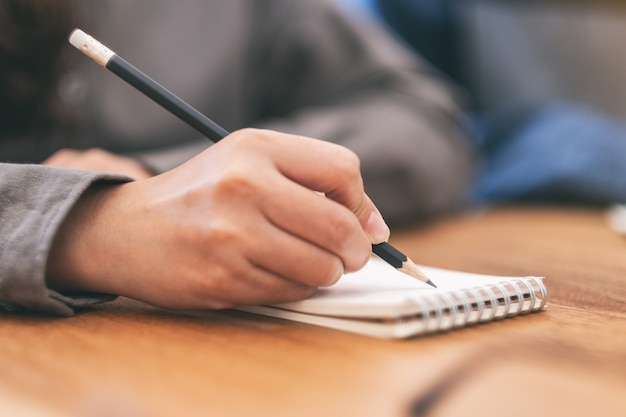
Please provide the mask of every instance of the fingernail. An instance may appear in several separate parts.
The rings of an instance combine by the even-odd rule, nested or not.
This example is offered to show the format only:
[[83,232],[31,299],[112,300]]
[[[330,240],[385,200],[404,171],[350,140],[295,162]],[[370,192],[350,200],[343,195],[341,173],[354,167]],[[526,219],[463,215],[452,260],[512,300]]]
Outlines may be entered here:
[[371,242],[375,244],[387,241],[390,235],[390,230],[381,215],[374,211],[370,215],[367,224],[367,233],[369,234]]

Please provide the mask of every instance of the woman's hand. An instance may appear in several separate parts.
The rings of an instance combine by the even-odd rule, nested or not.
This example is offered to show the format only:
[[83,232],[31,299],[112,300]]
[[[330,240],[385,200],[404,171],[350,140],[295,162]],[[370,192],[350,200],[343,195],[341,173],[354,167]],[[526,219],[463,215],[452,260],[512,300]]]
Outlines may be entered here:
[[150,179],[112,186],[92,187],[76,206],[57,235],[49,261],[48,284],[53,288],[66,291],[79,290],[123,295],[166,308],[179,309],[225,308],[239,305],[283,302],[305,298],[318,287],[333,285],[343,273],[360,269],[371,256],[371,244],[387,240],[389,231],[376,208],[364,192],[358,159],[350,150],[327,142],[268,131],[247,129],[236,132],[176,169]]

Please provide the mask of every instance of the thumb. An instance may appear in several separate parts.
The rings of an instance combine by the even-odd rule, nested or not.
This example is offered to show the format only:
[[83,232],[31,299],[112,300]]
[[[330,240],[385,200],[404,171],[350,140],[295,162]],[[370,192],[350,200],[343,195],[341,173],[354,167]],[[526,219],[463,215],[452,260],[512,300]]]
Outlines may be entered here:
[[352,210],[359,220],[364,230],[368,235],[372,244],[376,244],[384,242],[388,240],[390,235],[390,230],[379,211],[367,195],[363,193],[363,197],[360,202],[356,207],[352,207]]

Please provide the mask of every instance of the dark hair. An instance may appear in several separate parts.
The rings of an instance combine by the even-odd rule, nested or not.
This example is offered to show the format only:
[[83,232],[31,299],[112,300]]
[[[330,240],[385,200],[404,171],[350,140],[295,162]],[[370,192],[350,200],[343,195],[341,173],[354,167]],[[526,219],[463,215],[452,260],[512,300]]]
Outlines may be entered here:
[[62,105],[57,96],[57,83],[63,69],[62,49],[65,45],[68,34],[76,23],[77,13],[71,0],[0,0],[0,134],[16,134],[28,132],[43,132],[48,131],[67,122]]

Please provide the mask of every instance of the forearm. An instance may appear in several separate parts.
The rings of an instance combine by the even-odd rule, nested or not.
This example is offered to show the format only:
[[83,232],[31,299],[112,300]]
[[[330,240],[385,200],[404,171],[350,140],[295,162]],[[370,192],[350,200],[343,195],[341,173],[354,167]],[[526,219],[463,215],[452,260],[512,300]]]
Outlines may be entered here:
[[128,180],[123,177],[33,165],[0,164],[0,209],[2,213],[0,226],[0,301],[5,308],[22,308],[59,315],[71,315],[74,307],[111,298],[90,296],[67,297],[49,289],[46,283],[46,268],[53,241],[59,228],[73,207],[90,185],[97,181],[108,181],[123,182]]

